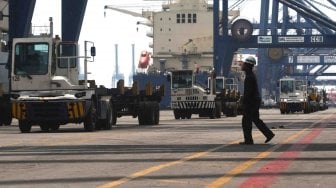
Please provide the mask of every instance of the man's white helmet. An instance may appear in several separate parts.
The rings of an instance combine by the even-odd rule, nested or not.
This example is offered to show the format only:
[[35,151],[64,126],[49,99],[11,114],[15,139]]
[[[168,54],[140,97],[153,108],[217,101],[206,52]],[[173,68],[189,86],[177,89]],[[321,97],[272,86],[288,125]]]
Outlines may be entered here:
[[256,59],[252,56],[248,56],[245,60],[244,62],[252,65],[256,65]]

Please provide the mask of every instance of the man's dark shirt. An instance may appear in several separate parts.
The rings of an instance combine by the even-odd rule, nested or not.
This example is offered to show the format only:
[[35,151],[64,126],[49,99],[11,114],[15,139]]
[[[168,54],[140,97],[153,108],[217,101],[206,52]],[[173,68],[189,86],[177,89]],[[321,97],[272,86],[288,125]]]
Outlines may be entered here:
[[246,71],[246,75],[244,83],[244,90],[243,101],[243,105],[245,109],[250,109],[254,107],[258,107],[260,104],[261,100],[259,94],[257,82],[256,78],[253,72],[251,71]]

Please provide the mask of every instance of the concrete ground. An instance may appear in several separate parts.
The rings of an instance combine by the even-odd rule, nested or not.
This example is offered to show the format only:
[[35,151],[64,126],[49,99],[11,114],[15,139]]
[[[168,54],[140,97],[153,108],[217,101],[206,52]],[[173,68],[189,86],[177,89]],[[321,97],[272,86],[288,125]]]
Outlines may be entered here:
[[268,187],[276,188],[289,187],[335,187],[336,163],[336,108],[330,109],[309,114],[295,114],[281,115],[279,109],[260,110],[261,117],[273,131],[277,135],[268,144],[264,144],[265,137],[254,127],[253,132],[255,145],[242,145],[236,144],[242,140],[241,117],[223,117],[219,119],[206,119],[193,115],[192,119],[175,120],[172,111],[161,111],[160,125],[154,126],[137,126],[137,119],[126,117],[119,118],[116,126],[111,130],[91,132],[84,132],[83,125],[76,124],[61,126],[59,131],[46,133],[40,131],[39,127],[33,127],[32,132],[24,134],[20,133],[17,122],[13,120],[13,126],[0,126],[0,187],[18,188],[23,187],[45,188],[60,187],[135,187],[139,188],[160,187]]

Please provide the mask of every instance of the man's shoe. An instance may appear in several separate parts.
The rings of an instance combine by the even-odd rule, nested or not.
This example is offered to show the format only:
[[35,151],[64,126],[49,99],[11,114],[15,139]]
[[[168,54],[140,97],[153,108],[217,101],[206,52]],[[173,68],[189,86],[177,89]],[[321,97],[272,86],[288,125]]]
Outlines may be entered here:
[[267,143],[276,135],[273,134],[269,136],[268,136],[266,140],[265,139],[265,143]]
[[255,143],[251,142],[239,142],[240,145],[253,145]]

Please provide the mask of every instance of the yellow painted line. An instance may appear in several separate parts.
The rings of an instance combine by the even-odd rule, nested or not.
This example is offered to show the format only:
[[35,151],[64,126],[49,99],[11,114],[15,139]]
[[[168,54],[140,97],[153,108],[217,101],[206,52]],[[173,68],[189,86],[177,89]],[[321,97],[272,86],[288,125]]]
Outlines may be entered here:
[[220,178],[219,178],[208,185],[205,187],[210,188],[215,188],[220,187],[229,182],[232,178],[250,167],[260,160],[266,157],[272,153],[272,152],[280,147],[284,144],[289,142],[289,141],[293,140],[299,136],[305,131],[309,128],[306,128],[302,130],[294,135],[293,135],[280,144],[275,146],[268,150],[259,154],[253,158],[237,166],[231,170],[226,173],[226,175]]
[[259,154],[253,158],[239,165],[227,172],[224,176],[217,179],[205,187],[210,188],[216,188],[221,187],[227,183],[235,176],[241,173],[256,163],[260,160],[267,157],[269,155],[274,151],[282,146],[287,143],[295,139],[301,135],[308,129],[321,122],[323,120],[319,120],[321,121],[316,122],[309,127],[304,129],[303,129],[297,133],[294,134],[289,137],[284,141],[277,145],[276,145],[268,150],[265,151]]
[[[160,170],[166,168],[170,167],[198,158],[208,155],[210,153],[231,145],[234,144],[238,144],[239,140],[237,140],[224,145],[219,146],[205,151],[196,153],[178,160],[158,165],[154,166],[148,168],[134,173],[126,177],[107,183],[97,187],[98,188],[112,188],[133,180],[138,178],[149,174]],[[227,182],[235,175],[241,172],[257,162],[257,161],[266,157],[273,151],[275,150],[284,144],[296,138],[300,135],[306,130],[309,128],[306,128],[295,134],[291,136],[287,139],[281,144],[277,145],[266,151],[261,153],[254,158],[246,162],[232,170],[228,173],[231,173],[230,179]],[[260,132],[255,138],[261,136]],[[221,178],[220,179],[220,180],[224,179],[225,177]],[[213,184],[211,184],[207,187],[209,187]]]
[[238,141],[233,141],[233,142],[210,149],[202,152],[195,153],[178,160],[162,164],[151,167],[134,173],[127,177],[122,178],[118,180],[99,186],[97,187],[100,188],[111,188],[122,184],[135,179],[146,175],[160,170],[164,168],[172,167],[173,166],[184,163],[184,162],[192,160],[198,158],[202,157],[209,154],[210,153],[228,146],[233,144],[237,144]]

